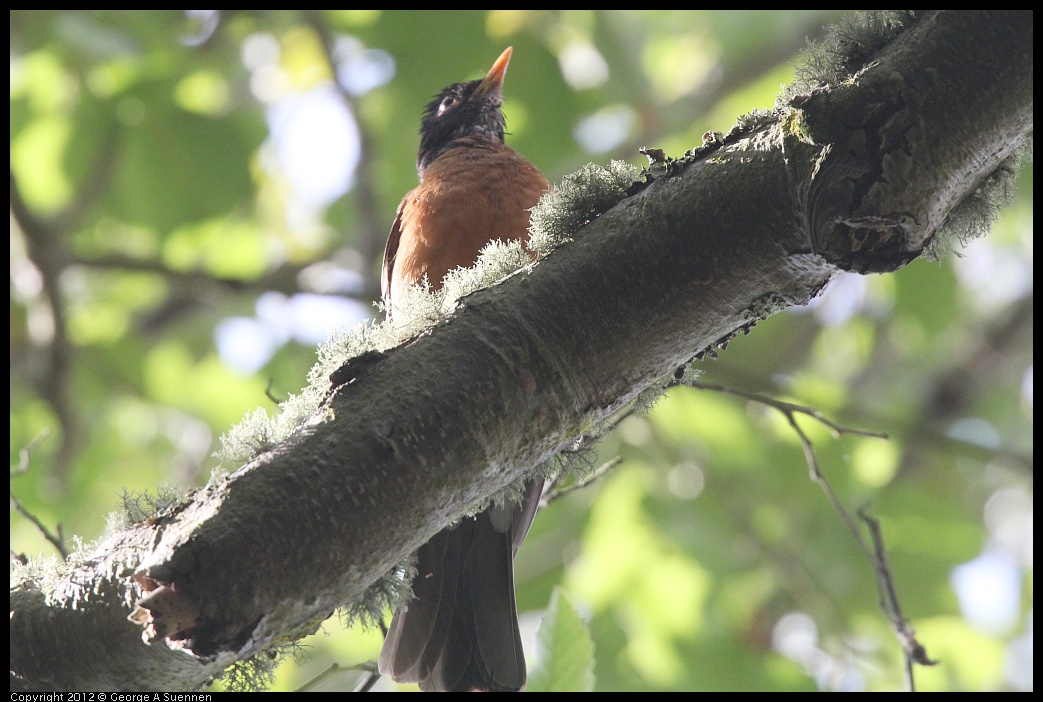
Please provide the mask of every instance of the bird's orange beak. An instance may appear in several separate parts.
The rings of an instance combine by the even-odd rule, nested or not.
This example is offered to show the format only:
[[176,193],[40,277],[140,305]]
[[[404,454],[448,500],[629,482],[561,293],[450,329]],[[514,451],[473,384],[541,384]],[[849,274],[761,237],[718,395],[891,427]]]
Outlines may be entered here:
[[513,47],[507,47],[495,62],[475,92],[474,96],[481,96],[493,92],[498,94],[502,92],[502,86],[510,59],[513,51]]

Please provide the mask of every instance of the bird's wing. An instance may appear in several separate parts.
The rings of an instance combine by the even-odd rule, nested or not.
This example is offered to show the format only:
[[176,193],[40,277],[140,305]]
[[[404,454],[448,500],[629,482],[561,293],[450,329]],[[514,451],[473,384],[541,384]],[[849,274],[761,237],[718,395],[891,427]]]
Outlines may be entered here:
[[402,201],[397,210],[396,216],[388,236],[384,254],[381,279],[381,293],[386,306],[390,311],[392,278],[396,256],[400,242],[402,217],[406,200]]

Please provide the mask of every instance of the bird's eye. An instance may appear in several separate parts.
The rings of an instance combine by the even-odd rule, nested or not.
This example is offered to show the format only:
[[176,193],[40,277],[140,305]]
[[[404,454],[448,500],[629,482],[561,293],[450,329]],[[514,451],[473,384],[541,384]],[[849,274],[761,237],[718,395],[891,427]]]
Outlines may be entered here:
[[446,96],[441,102],[437,110],[437,115],[439,116],[449,109],[455,106],[458,102],[458,98],[451,96]]

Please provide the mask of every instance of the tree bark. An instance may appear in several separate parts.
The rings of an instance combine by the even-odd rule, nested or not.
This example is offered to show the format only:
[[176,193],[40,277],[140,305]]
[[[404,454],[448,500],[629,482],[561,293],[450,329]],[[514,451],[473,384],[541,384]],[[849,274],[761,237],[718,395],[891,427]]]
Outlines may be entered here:
[[[353,600],[415,548],[479,501],[518,479],[700,353],[777,310],[809,302],[837,271],[892,272],[923,253],[953,210],[1026,141],[1032,130],[1032,16],[1014,12],[941,12],[929,14],[879,52],[853,80],[804,95],[769,120],[733,132],[695,158],[671,163],[654,181],[588,225],[567,245],[501,284],[465,297],[451,317],[410,342],[364,364],[353,381],[334,390],[326,409],[287,440],[217,483],[195,492],[179,507],[113,536],[68,568],[54,585],[26,580],[11,591],[12,686],[27,689],[193,689],[234,661],[312,631],[340,604]],[[138,619],[147,622],[146,633],[126,617],[144,594]]]

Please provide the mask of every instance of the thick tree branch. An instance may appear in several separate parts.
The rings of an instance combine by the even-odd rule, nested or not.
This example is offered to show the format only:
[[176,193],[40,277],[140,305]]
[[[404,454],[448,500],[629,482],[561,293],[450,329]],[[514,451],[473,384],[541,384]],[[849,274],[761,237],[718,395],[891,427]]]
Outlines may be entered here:
[[[195,687],[231,662],[312,630],[337,606],[355,598],[427,538],[479,501],[513,482],[700,352],[775,311],[811,300],[838,268],[889,272],[921,255],[951,211],[1025,141],[1032,128],[1032,21],[1016,13],[932,13],[881,51],[854,80],[794,100],[799,106],[728,136],[710,157],[669,166],[664,175],[590,224],[571,242],[520,275],[463,299],[450,319],[363,367],[353,381],[336,389],[323,412],[286,441],[220,482],[193,494],[185,504],[111,538],[47,589],[27,580],[12,593],[12,670],[24,688],[170,689]],[[147,644],[126,615],[146,589],[137,618],[147,624]]]

